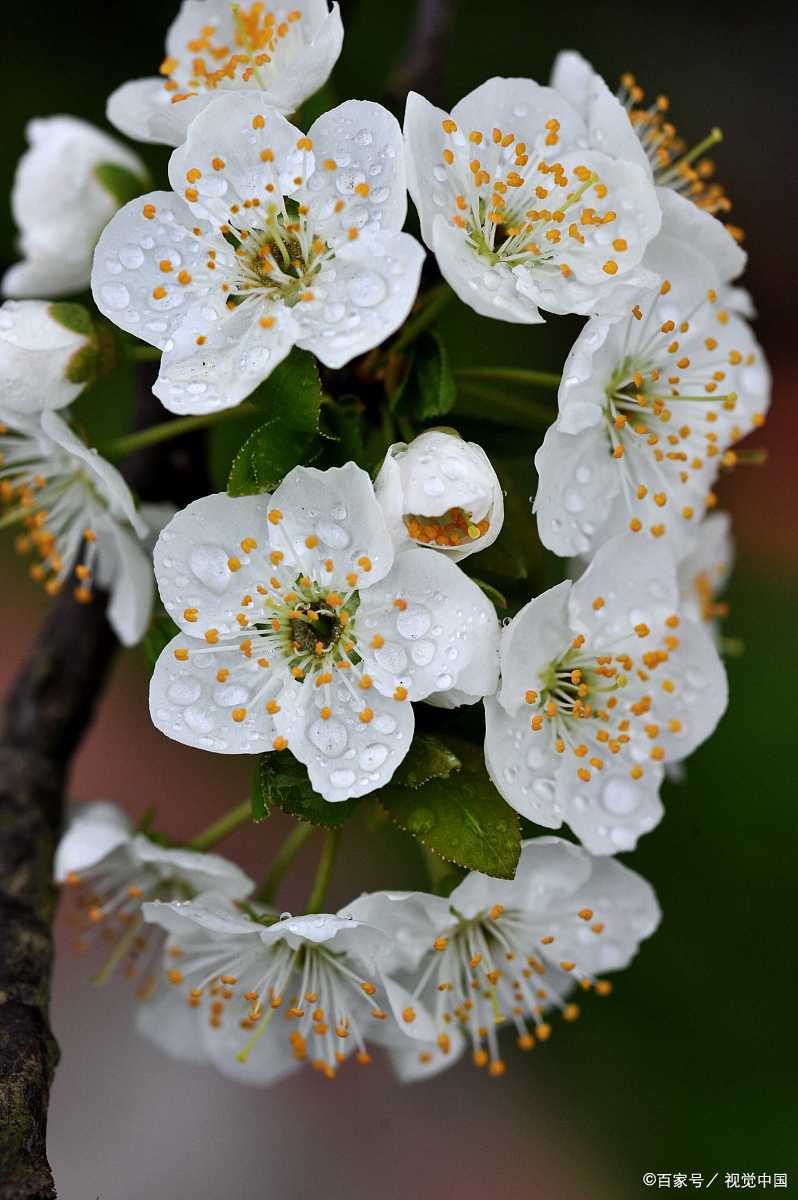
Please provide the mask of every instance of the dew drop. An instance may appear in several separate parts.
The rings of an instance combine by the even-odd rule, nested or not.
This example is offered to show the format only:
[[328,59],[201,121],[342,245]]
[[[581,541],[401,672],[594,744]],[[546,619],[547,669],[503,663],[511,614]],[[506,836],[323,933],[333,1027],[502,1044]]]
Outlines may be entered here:
[[102,286],[100,290],[101,297],[105,305],[110,309],[114,311],[120,311],[128,307],[130,300],[130,294],[126,286],[123,283],[118,282],[114,283],[107,283]]
[[185,709],[184,716],[185,722],[195,733],[204,734],[208,734],[213,730],[214,722],[211,716],[201,707],[193,706]]
[[214,702],[221,707],[230,708],[245,705],[249,699],[249,691],[240,685],[232,683],[214,688],[213,695]]
[[411,657],[413,661],[417,666],[424,667],[428,665],[434,657],[436,648],[434,643],[427,640],[415,642],[411,648]]
[[187,706],[195,703],[199,698],[202,690],[199,681],[192,679],[177,680],[170,685],[167,691],[167,698],[174,704],[181,706]]
[[423,605],[412,603],[397,615],[396,626],[399,635],[407,640],[416,640],[424,636],[428,631],[432,622],[431,614]]
[[118,256],[122,266],[130,270],[135,270],[142,266],[144,259],[144,255],[141,249],[135,244],[127,244],[119,250]]
[[339,768],[332,772],[330,778],[332,783],[335,787],[346,788],[350,786],[354,783],[356,777],[354,771],[344,768]]
[[333,719],[325,720],[318,719],[311,725],[308,736],[313,745],[323,754],[330,758],[340,757],[347,745],[347,734],[346,727],[340,722]]
[[395,643],[387,642],[375,651],[374,656],[379,666],[390,673],[399,674],[408,666],[408,656],[403,647]]
[[320,520],[316,526],[316,533],[320,540],[333,549],[345,549],[350,543],[351,539],[347,530],[343,527],[335,522],[326,520]]
[[622,816],[629,815],[639,807],[640,795],[635,785],[622,779],[616,778],[607,780],[602,789],[601,796],[601,801],[606,810],[616,815]]
[[385,761],[388,755],[388,749],[383,743],[372,743],[363,750],[359,757],[359,763],[362,769],[369,772],[377,770]]
[[382,276],[373,271],[363,271],[354,277],[350,282],[348,288],[348,295],[353,304],[362,308],[368,308],[377,306],[385,299],[388,293],[388,287]]
[[194,576],[206,587],[216,595],[221,595],[226,589],[230,581],[231,573],[228,567],[228,554],[221,546],[209,544],[201,544],[194,547],[190,552],[188,565]]

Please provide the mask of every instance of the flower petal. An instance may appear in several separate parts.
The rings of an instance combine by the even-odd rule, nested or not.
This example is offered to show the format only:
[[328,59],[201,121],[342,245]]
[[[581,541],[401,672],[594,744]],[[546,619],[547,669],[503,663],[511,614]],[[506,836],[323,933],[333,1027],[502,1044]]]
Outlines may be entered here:
[[71,811],[68,826],[60,841],[55,855],[54,876],[56,882],[63,883],[71,873],[78,873],[95,866],[120,847],[128,845],[131,840],[131,825],[125,813],[116,805],[106,802],[95,802],[77,807]]
[[175,988],[162,984],[154,994],[137,1007],[135,1018],[136,1031],[169,1057],[181,1062],[197,1064],[208,1063],[208,1055],[203,1042],[202,1026],[208,1022],[207,1014],[188,1005],[184,996]]
[[114,567],[112,578],[109,582],[111,595],[107,613],[108,621],[122,644],[126,646],[136,646],[144,636],[151,616],[154,587],[152,564],[139,541],[125,529],[110,520],[95,530],[100,546],[97,560],[99,569],[97,582],[100,587],[109,586],[104,577],[105,547],[106,538],[112,545],[110,559]]
[[285,478],[272,497],[269,512],[282,514],[276,523],[270,522],[268,526],[271,545],[275,550],[289,553],[300,568],[313,579],[341,589],[352,589],[347,576],[356,575],[361,589],[369,588],[387,574],[393,562],[394,552],[381,509],[375,498],[372,484],[366,472],[351,462],[343,466],[322,471],[315,468],[295,467]]
[[502,629],[500,651],[502,680],[497,699],[507,713],[514,714],[524,709],[526,692],[541,690],[540,673],[567,650],[574,636],[569,623],[568,602],[572,584],[566,580],[543,593],[523,607],[510,624]]
[[410,548],[398,554],[392,571],[380,584],[362,593],[357,625],[359,639],[358,650],[377,687],[386,695],[392,695],[401,688],[411,700],[423,699],[431,693],[459,686],[459,674],[470,666],[483,639],[498,639],[498,623],[495,611],[477,585],[446,557],[426,549]]
[[[268,694],[282,709],[296,701],[292,691],[283,691],[284,677],[273,669],[261,668],[256,660],[243,654],[236,642],[214,648],[212,653],[181,633],[167,645],[157,661],[150,684],[149,702],[151,719],[157,728],[172,739],[187,745],[222,754],[255,754],[271,749],[277,732],[274,715],[267,711],[264,690],[269,685]],[[189,653],[188,659],[176,658],[175,650]]]
[[264,94],[270,104],[282,112],[290,114],[298,110],[303,101],[315,93],[324,85],[340,55],[343,42],[343,27],[338,3],[333,3],[331,10],[327,11],[326,0],[314,0],[311,4],[303,4],[302,17],[308,24],[309,38],[306,44],[269,83]]
[[214,892],[233,899],[243,899],[254,890],[255,884],[236,864],[220,855],[179,848],[163,846],[138,833],[133,840],[132,849],[140,861],[149,865],[164,877],[175,877],[186,882],[197,893]]
[[[573,760],[568,758],[560,764],[556,779],[556,804],[563,818],[591,853],[597,855],[610,855],[634,849],[639,837],[653,829],[662,818],[664,810],[658,795],[664,775],[662,767],[653,763],[647,764],[642,778],[634,779],[629,774],[628,760],[608,764],[602,772],[594,774],[589,785],[582,783],[577,775]],[[598,750],[598,745],[593,743],[591,749]]]
[[[256,594],[258,584],[264,582],[265,558],[262,548],[267,545],[266,522],[270,501],[268,492],[256,496],[232,497],[223,492],[197,499],[175,515],[160,535],[154,551],[154,568],[160,594],[169,615],[190,637],[202,637],[206,629],[215,628],[222,637],[241,634],[240,623],[235,619],[245,594]],[[184,612],[197,609],[197,619],[185,619]]]
[[588,144],[613,156],[640,165],[650,176],[651,166],[626,110],[615,95],[611,93],[605,82],[581,56],[571,50],[559,53],[553,68],[551,84],[585,120],[588,130]]
[[[368,101],[351,100],[327,112],[315,121],[307,134],[313,143],[316,168],[303,193],[303,200],[308,205],[315,229],[328,243],[346,239],[349,230],[393,232],[401,230],[406,216],[407,202],[402,133],[396,118],[381,105]],[[342,199],[344,204],[340,211],[335,210]]]
[[612,645],[614,649],[622,638],[634,638],[636,626],[646,625],[656,632],[663,628],[667,618],[678,611],[679,595],[674,561],[668,549],[660,542],[647,539],[642,541],[634,534],[622,534],[605,543],[596,553],[588,569],[572,587],[569,600],[569,619],[572,629],[589,637],[591,652],[601,653],[602,646]]
[[448,119],[449,113],[434,106],[420,94],[411,91],[407,98],[404,122],[405,160],[407,175],[407,186],[420,219],[422,236],[426,244],[432,249],[435,217],[443,210],[453,209],[456,189],[450,173],[444,169],[442,154],[445,145],[442,135],[442,122]]
[[398,329],[408,315],[416,298],[425,253],[420,244],[407,233],[367,232],[355,240],[339,247],[333,261],[322,268],[312,289],[313,301],[301,303],[293,310],[299,324],[298,346],[312,352],[328,367],[336,369],[381,343]]
[[618,467],[609,450],[607,436],[603,424],[586,428],[575,434],[562,432],[558,422],[549,428],[534,460],[538,476],[538,486],[533,508],[541,541],[548,549],[561,556],[587,555],[619,526],[623,528],[623,520],[615,517],[618,509],[626,515],[626,508],[619,494],[621,479]]
[[[344,679],[345,672],[336,672],[331,684],[318,689],[306,683],[303,705],[277,715],[278,726],[294,756],[307,766],[311,785],[326,800],[333,803],[365,795],[385,785],[391,778],[410,747],[414,728],[413,710],[411,704],[384,697],[375,690],[361,691]],[[331,715],[325,720],[321,714],[322,708],[331,710]]]
[[530,726],[530,717],[522,710],[512,717],[493,696],[484,700],[486,722],[485,755],[486,766],[491,779],[502,796],[516,811],[529,820],[549,828],[559,828],[563,820],[562,809],[557,799],[554,780],[558,765],[551,726],[545,722],[540,730],[533,731]]
[[535,324],[544,322],[534,299],[519,288],[520,275],[501,263],[493,265],[489,259],[483,257],[467,242],[465,232],[457,228],[439,213],[433,219],[431,245],[435,253],[443,276],[461,300],[481,315],[517,324]]

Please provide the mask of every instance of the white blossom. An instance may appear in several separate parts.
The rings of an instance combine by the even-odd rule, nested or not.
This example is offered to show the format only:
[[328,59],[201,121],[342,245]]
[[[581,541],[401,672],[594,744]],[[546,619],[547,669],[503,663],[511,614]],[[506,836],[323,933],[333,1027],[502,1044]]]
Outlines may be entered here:
[[497,476],[486,454],[478,444],[465,441],[453,432],[429,429],[409,443],[396,443],[389,448],[375,483],[375,491],[385,513],[387,524],[397,546],[412,543],[433,548],[457,561],[492,544],[500,533],[504,516],[503,493]]
[[727,287],[732,274],[741,266],[741,255],[718,221],[676,196],[663,192],[664,228],[647,258],[664,278],[660,287],[644,295],[623,320],[592,319],[582,330],[565,364],[559,392],[559,414],[534,458],[540,481],[534,507],[542,542],[557,554],[590,556],[606,539],[626,529],[665,540],[678,557],[688,552],[707,506],[715,502],[711,489],[721,467],[734,465],[733,444],[763,423],[770,399],[770,376],[764,356],[744,318],[738,312],[740,291]]
[[80,292],[89,285],[93,252],[101,231],[119,207],[119,201],[98,169],[106,165],[124,170],[143,182],[148,176],[139,158],[115,139],[83,121],[65,115],[31,120],[26,131],[30,147],[19,161],[11,196],[13,218],[20,231],[20,248],[24,260],[9,269],[2,279],[3,294],[14,297],[54,297]]
[[123,645],[133,645],[141,639],[149,621],[153,595],[152,565],[140,542],[149,535],[149,526],[136,509],[132,495],[119,472],[77,436],[56,412],[45,411],[38,416],[0,408],[0,500],[7,509],[2,524],[23,527],[15,543],[18,552],[35,557],[29,573],[51,596],[60,590],[73,571],[76,577],[75,596],[81,602],[90,602],[95,587],[110,593],[108,619]]
[[652,888],[639,876],[612,859],[595,859],[582,848],[550,836],[525,841],[514,880],[505,882],[472,871],[447,899],[422,893],[378,893],[362,897],[343,911],[351,917],[380,926],[390,936],[392,948],[383,962],[383,970],[400,991],[390,993],[397,1021],[416,1042],[395,1040],[392,1056],[400,1077],[407,1081],[423,1078],[452,1064],[469,1047],[475,1064],[497,1077],[505,1072],[497,1037],[500,1025],[514,1025],[520,1049],[527,1051],[551,1036],[550,1015],[556,1010],[569,1022],[579,1017],[579,1006],[565,999],[575,985],[605,996],[611,989],[610,982],[597,976],[627,967],[643,940],[653,933],[661,915]]
[[139,79],[124,84],[109,97],[107,117],[120,131],[137,140],[178,146],[184,141],[189,123],[216,98],[231,90],[252,92],[261,103],[289,115],[325,84],[342,48],[343,32],[338,3],[328,9],[327,0],[304,0],[301,8],[293,9],[283,3],[273,6],[255,3],[237,5],[226,0],[184,0],[166,38],[166,56],[160,67],[160,77]]
[[566,822],[593,854],[609,854],[633,848],[639,835],[652,829],[663,815],[659,792],[665,765],[683,759],[712,733],[728,703],[725,672],[707,630],[680,611],[680,594],[674,561],[663,543],[626,534],[613,539],[600,548],[586,572],[575,582],[565,581],[528,603],[503,631],[500,652],[502,682],[496,697],[486,699],[486,763],[492,780],[507,802],[529,820],[553,829]]
[[[343,915],[321,914],[275,918],[259,914],[259,905],[242,914],[224,897],[207,894],[193,902],[153,903],[144,906],[145,918],[169,932],[164,964],[173,992],[163,989],[138,1011],[138,1029],[171,1057],[211,1064],[224,1075],[244,1084],[273,1084],[306,1062],[332,1079],[350,1054],[362,1065],[371,1062],[368,1043],[385,1041],[399,1033],[386,997],[380,962],[390,948],[387,937],[378,929]],[[401,1003],[402,990],[394,988],[394,1003]]]
[[649,173],[636,161],[590,145],[585,120],[556,92],[528,80],[494,78],[477,88],[446,114],[413,92],[408,98],[405,126],[409,190],[420,215],[423,239],[436,255],[442,273],[461,299],[482,315],[522,324],[541,322],[539,307],[552,313],[615,314],[627,308],[637,288],[657,281],[642,264],[645,249],[660,227],[660,209]]
[[157,968],[164,939],[144,923],[141,906],[150,899],[186,899],[210,889],[229,898],[245,898],[255,885],[235,864],[218,855],[164,846],[133,830],[125,814],[115,804],[99,802],[79,806],[74,812],[55,854],[55,881],[76,890],[80,929],[77,948],[85,951],[100,937],[114,947],[97,980],[104,983],[123,962],[128,977],[138,979],[138,990],[141,997],[150,995],[157,983]]
[[[77,306],[33,300],[18,301],[8,300],[0,306],[0,392],[3,408],[33,415],[47,409],[61,409],[75,400],[85,386],[89,375],[87,357],[96,354],[93,331],[87,314]],[[77,324],[72,318],[77,311],[85,320]]]
[[415,726],[410,702],[461,686],[475,697],[487,694],[496,687],[496,666],[485,660],[484,649],[497,641],[496,612],[478,587],[451,560],[415,547],[396,554],[367,474],[353,464],[324,471],[297,466],[274,493],[234,499],[223,493],[197,500],[176,516],[162,534],[155,549],[155,572],[163,603],[182,631],[163,651],[151,680],[150,711],[157,728],[180,742],[222,754],[254,753],[288,748],[307,767],[313,788],[330,802],[363,795],[386,784],[408,751]]
[[698,528],[692,551],[680,561],[678,569],[682,611],[694,621],[708,623],[713,632],[717,635],[717,622],[727,614],[727,605],[719,600],[719,596],[723,591],[730,577],[734,555],[730,515],[724,512],[714,512],[707,516]]
[[401,232],[407,208],[401,134],[396,120],[377,103],[350,101],[321,116],[306,136],[251,92],[221,96],[192,122],[185,144],[170,157],[169,176],[174,192],[152,192],[124,208],[107,228],[96,253],[92,284],[97,306],[116,324],[164,351],[154,393],[173,412],[208,412],[235,405],[264,380],[295,345],[314,353],[325,365],[337,368],[383,341],[404,321],[415,299],[424,252],[415,239]]

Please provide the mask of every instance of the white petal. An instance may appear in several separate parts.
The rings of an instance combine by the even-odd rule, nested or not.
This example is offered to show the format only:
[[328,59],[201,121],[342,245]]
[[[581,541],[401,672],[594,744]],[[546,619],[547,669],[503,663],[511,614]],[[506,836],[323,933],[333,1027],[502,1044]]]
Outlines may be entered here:
[[[564,900],[568,900],[589,879],[591,872],[591,858],[583,849],[559,837],[545,836],[526,840],[523,844],[514,880],[498,880],[473,871],[454,889],[449,898],[450,904],[466,918],[471,918],[499,903],[506,908],[518,908],[537,913],[549,912]],[[566,911],[573,912],[569,902]]]
[[406,443],[394,443],[388,450],[374,482],[375,495],[383,511],[387,527],[394,544],[398,548],[407,545],[410,539],[403,518],[404,500],[401,474],[394,454],[398,451],[406,449]]
[[5,407],[28,413],[40,412],[44,407],[56,409],[69,405],[81,392],[86,384],[70,382],[65,375],[72,357],[89,345],[88,339],[63,325],[51,315],[51,304],[40,301],[9,301],[0,306],[0,389]]
[[553,66],[550,83],[551,87],[562,95],[579,115],[586,119],[591,86],[596,73],[590,63],[578,52],[566,50],[558,53]]
[[564,817],[556,797],[554,779],[558,764],[554,744],[554,736],[546,722],[539,731],[532,731],[528,714],[522,710],[515,716],[510,716],[494,697],[485,699],[486,734],[485,743],[485,761],[490,778],[506,802],[528,820],[549,828],[559,828]]
[[[232,642],[211,654],[194,639],[179,635],[165,647],[156,664],[150,684],[150,715],[156,727],[172,739],[187,745],[222,754],[255,754],[271,749],[276,734],[275,719],[266,709],[266,698],[258,700],[257,707],[248,707],[274,675],[274,669],[259,667],[255,658],[248,658],[238,649],[238,642]],[[279,675],[268,693],[274,699],[284,708],[293,701],[293,691],[286,694],[280,690],[284,679]],[[175,649],[189,649],[189,657],[185,662],[175,658]],[[246,717],[240,721],[233,720],[233,711],[246,710]],[[217,679],[217,672],[224,668],[230,673],[222,683]]]
[[419,94],[411,91],[407,98],[404,123],[405,156],[407,176],[407,186],[420,218],[422,236],[428,247],[433,248],[433,230],[435,218],[441,207],[433,202],[436,195],[449,208],[454,204],[455,188],[450,175],[443,167],[442,151],[445,145],[441,125],[450,115],[443,110],[435,107]]
[[[396,688],[406,689],[410,700],[423,699],[431,693],[459,686],[460,673],[471,665],[478,647],[484,639],[498,638],[498,623],[495,611],[477,585],[446,557],[425,549],[410,548],[398,554],[391,572],[382,583],[361,594],[361,605],[357,617],[358,649],[377,687],[386,695],[393,695]],[[384,643],[375,647],[371,643],[376,635]]]
[[300,1069],[301,1063],[296,1057],[288,1040],[288,1032],[278,1013],[273,1024],[248,1055],[244,1063],[236,1057],[244,1049],[254,1032],[242,1029],[240,1023],[246,1012],[246,1007],[235,1008],[232,1000],[222,1015],[219,1028],[210,1026],[206,1015],[202,1025],[202,1037],[205,1051],[212,1065],[224,1076],[238,1083],[254,1086],[269,1086]]
[[208,1057],[203,1041],[202,1025],[207,1023],[207,1013],[188,1005],[184,994],[177,988],[163,983],[153,995],[137,1007],[135,1018],[136,1031],[169,1057],[181,1062],[197,1064],[208,1063]]
[[679,562],[678,575],[681,597],[681,610],[683,614],[698,623],[705,619],[705,606],[708,599],[712,599],[722,591],[728,581],[734,558],[734,547],[731,530],[731,519],[728,513],[714,511],[704,519],[698,528],[693,552]]
[[390,1047],[389,1052],[391,1064],[398,1078],[401,1083],[413,1083],[433,1077],[456,1064],[465,1051],[467,1045],[466,1040],[457,1027],[448,1030],[449,1044],[448,1053],[444,1053],[435,1041],[426,1044],[406,1040],[397,1042]]
[[[650,831],[660,822],[664,811],[658,795],[664,774],[662,768],[655,763],[647,764],[642,779],[630,778],[628,760],[608,762],[602,772],[595,772],[589,784],[584,783],[578,778],[575,760],[566,754],[562,759],[557,776],[556,801],[563,819],[593,855],[610,855],[634,849],[640,835]],[[601,749],[594,743],[593,750]]]
[[[343,27],[338,3],[333,3],[331,11],[326,12],[326,4],[303,5],[303,18],[310,21],[311,39],[269,84],[265,92],[268,102],[282,112],[290,114],[296,111],[305,100],[319,90],[327,80],[340,55],[343,42]],[[323,6],[325,13],[320,21],[320,13],[313,13],[314,8],[321,10]]]
[[[304,704],[291,712],[280,713],[276,718],[280,732],[286,737],[290,750],[298,760],[306,765],[312,787],[328,801],[333,803],[367,794],[387,784],[405,756],[412,741],[414,722],[412,705],[381,696],[374,688],[363,692],[343,679],[344,672],[336,672],[332,683],[322,690],[306,683]],[[320,714],[323,706],[331,708],[331,715],[325,721]],[[360,719],[364,713],[372,715],[368,721]]]
[[558,660],[571,644],[574,636],[568,620],[568,602],[572,584],[565,580],[528,603],[502,631],[500,652],[502,680],[497,700],[508,713],[515,714],[524,708],[526,691],[541,691],[540,674],[554,661]]
[[[193,280],[204,275],[204,241],[190,232],[198,222],[184,203],[171,192],[152,192],[131,202],[119,211],[104,230],[97,246],[92,273],[92,292],[99,310],[119,327],[160,349],[167,345],[185,318],[186,310],[196,297],[195,286],[177,283],[177,274],[185,268]],[[161,262],[169,262],[173,270],[167,274],[161,271]]]
[[285,478],[273,495],[269,509],[283,514],[278,524],[268,523],[269,535],[273,549],[291,554],[296,562],[313,579],[348,591],[347,575],[357,575],[360,589],[369,588],[387,574],[393,562],[393,546],[367,473],[351,462],[344,466],[323,471],[314,468],[296,467]]
[[559,423],[550,427],[534,459],[539,481],[533,511],[537,518],[539,537],[547,548],[560,556],[586,555],[615,529],[604,530],[616,510],[616,501],[621,483],[621,470],[609,451],[607,435],[603,425],[590,427],[577,434],[560,432]]
[[162,357],[159,376],[153,391],[167,409],[178,414],[214,412],[235,406],[255,389],[289,353],[299,334],[299,328],[291,311],[282,305],[270,307],[269,316],[273,323],[268,329],[260,324],[264,309],[255,301],[237,306],[232,311],[218,301],[211,307],[201,299],[189,309]]
[[220,855],[195,851],[189,849],[166,847],[152,841],[144,835],[136,835],[133,842],[133,850],[140,861],[152,867],[163,877],[170,877],[185,881],[195,893],[215,892],[232,899],[239,899],[248,896],[256,885],[236,864]]
[[99,863],[115,850],[131,842],[131,825],[126,815],[118,806],[104,801],[79,806],[71,813],[69,824],[59,843],[55,856],[54,877],[57,882],[62,882],[73,872],[78,873]]
[[681,730],[677,736],[664,734],[662,740],[669,761],[680,760],[711,736],[728,706],[728,684],[725,669],[709,629],[690,620],[682,620],[676,631],[679,643],[667,665],[674,672],[677,684],[667,707],[669,718],[680,722]]
[[619,158],[634,162],[643,167],[647,174],[651,173],[649,161],[625,108],[610,91],[605,82],[582,56],[573,51],[565,51],[558,54],[553,68],[551,86],[566,98],[587,123],[589,145]]
[[248,917],[241,914],[233,904],[230,897],[221,892],[207,892],[190,901],[149,901],[142,904],[142,913],[145,921],[159,926],[178,939],[188,939],[207,933],[229,939],[245,938],[260,941],[262,927]]
[[364,893],[341,910],[341,914],[382,930],[388,935],[389,943],[381,962],[385,972],[416,970],[437,935],[454,923],[448,903],[444,898],[421,892],[399,892],[381,891],[374,893]]
[[[270,501],[269,493],[233,498],[222,492],[195,500],[174,517],[160,535],[154,551],[154,568],[160,594],[169,615],[192,637],[202,637],[207,628],[216,628],[222,637],[240,634],[241,628],[236,619],[244,594],[257,595],[257,586],[268,572],[266,522]],[[182,614],[192,608],[198,609],[198,621],[187,621]],[[256,549],[245,551],[241,545],[246,540],[256,541]]]
[[666,546],[659,540],[646,539],[641,541],[635,534],[622,534],[605,543],[597,552],[586,572],[572,587],[569,602],[569,619],[572,629],[589,636],[591,649],[599,653],[604,645],[615,645],[623,638],[633,637],[636,625],[646,625],[658,632],[667,618],[678,611],[679,595],[673,558]]
[[140,142],[178,146],[184,139],[189,123],[211,100],[212,96],[198,96],[176,102],[172,101],[172,93],[165,89],[165,79],[157,77],[149,77],[128,81],[113,91],[107,102],[106,113],[108,121],[124,134]]
[[[304,134],[268,105],[259,92],[234,91],[221,94],[192,121],[184,143],[175,150],[169,162],[169,180],[175,192],[186,199],[193,213],[216,224],[226,222],[233,204],[243,205],[255,198],[266,204],[266,187],[270,184],[281,194],[291,194],[298,190],[297,178],[306,178],[313,170],[314,154],[297,147]],[[274,159],[265,162],[260,154],[270,150]],[[201,171],[200,177],[188,179],[188,172]],[[217,170],[212,164],[219,158],[225,165]]]
[[[495,634],[485,635],[477,640],[473,656],[469,664],[458,674],[456,687],[428,695],[425,702],[434,706],[449,709],[472,704],[496,692],[499,679],[499,632],[497,627]],[[485,596],[486,610],[488,605],[492,611],[492,603]]]
[[312,290],[315,299],[296,306],[294,310],[300,329],[298,345],[316,355],[326,366],[336,369],[385,341],[406,319],[416,298],[425,253],[420,244],[408,234],[388,232],[367,233],[339,247],[333,262],[323,267]]
[[[661,239],[672,255],[677,248],[689,256],[697,255],[704,260],[713,277],[704,283],[704,287],[711,286],[720,287],[737,278],[745,270],[747,255],[719,220],[700,208],[690,200],[669,188],[658,188],[657,196],[663,215],[661,232],[651,250],[658,249]],[[660,273],[665,263],[653,262],[651,268]],[[675,265],[670,271],[676,272]]]
[[481,256],[466,242],[466,234],[439,213],[433,219],[430,244],[434,250],[443,276],[461,300],[481,315],[516,324],[536,324],[544,321],[534,300],[519,290],[517,275],[505,264],[492,264],[490,260]]
[[[368,101],[351,100],[327,112],[315,121],[308,134],[313,143],[316,168],[303,193],[304,202],[309,206],[311,219],[320,236],[328,242],[346,239],[349,229],[356,228],[363,234],[368,231],[396,232],[403,228],[407,207],[405,171],[401,129],[395,117],[381,105]],[[334,211],[339,200],[345,201],[341,212]]]
[[532,145],[548,120],[555,119],[559,122],[559,134],[561,145],[568,148],[584,135],[584,122],[567,101],[552,88],[538,84],[531,79],[494,77],[479,86],[454,106],[451,113],[463,132],[488,129],[496,126],[506,133],[513,132],[517,140]]
[[[154,588],[152,563],[139,542],[133,535],[110,520],[104,529],[96,530],[100,543],[108,536],[112,541],[114,548],[113,558],[115,569],[107,615],[112,628],[123,645],[132,646],[138,644],[145,634],[151,615]],[[100,557],[104,551],[100,546]]]

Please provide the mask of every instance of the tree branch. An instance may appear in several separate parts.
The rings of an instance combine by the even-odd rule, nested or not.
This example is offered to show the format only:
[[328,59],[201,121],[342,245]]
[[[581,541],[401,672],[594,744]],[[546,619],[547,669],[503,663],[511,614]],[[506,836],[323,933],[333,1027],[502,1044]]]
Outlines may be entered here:
[[408,46],[401,62],[392,75],[387,88],[388,96],[397,104],[404,105],[408,91],[415,90],[421,93],[434,104],[443,105],[445,98],[445,81],[443,67],[445,59],[445,48],[454,20],[456,0],[418,0],[415,19]]
[[[60,833],[69,763],[89,724],[115,652],[116,640],[105,618],[106,597],[98,593],[90,605],[78,604],[67,587],[56,599],[8,697],[0,731],[0,1200],[49,1200],[56,1195],[46,1152],[46,1120],[50,1086],[59,1051],[48,1021],[50,976],[53,953],[51,928],[56,896],[52,880],[53,853]],[[208,490],[196,438],[187,438],[131,456],[123,469],[127,480],[144,500],[171,500],[180,505]],[[152,394],[153,368],[140,368],[136,425],[142,427],[162,418],[162,409]]]

